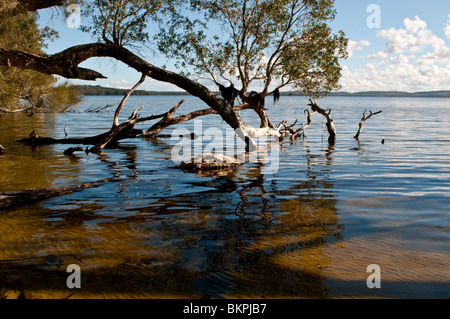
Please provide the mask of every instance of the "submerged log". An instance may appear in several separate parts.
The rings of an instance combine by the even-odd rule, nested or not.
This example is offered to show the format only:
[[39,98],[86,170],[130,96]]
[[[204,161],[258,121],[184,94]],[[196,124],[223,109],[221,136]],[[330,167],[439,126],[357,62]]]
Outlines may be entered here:
[[72,155],[75,154],[73,153],[77,151],[81,151],[85,150],[81,147],[71,147],[69,148],[64,151],[64,155]]
[[[39,146],[57,144],[74,144],[91,145],[95,145],[111,132],[107,132],[95,136],[82,138],[70,138],[58,139],[47,137],[31,137],[18,140],[17,142],[23,143],[32,146]],[[135,138],[143,133],[143,130],[132,129],[127,130],[123,130],[112,139],[109,144],[116,143],[120,140],[130,138]]]
[[68,187],[46,188],[29,189],[18,191],[14,191],[0,192],[0,210],[9,208],[33,203],[47,199],[61,196],[69,194],[84,189],[98,187],[107,182],[110,182],[114,180],[114,178],[106,178],[93,182],[89,183],[85,183],[74,186]]
[[216,154],[204,154],[192,159],[191,161],[183,162],[178,165],[174,166],[175,169],[180,169],[193,172],[210,171],[214,171],[230,169],[233,169],[243,164],[234,158],[222,155]]

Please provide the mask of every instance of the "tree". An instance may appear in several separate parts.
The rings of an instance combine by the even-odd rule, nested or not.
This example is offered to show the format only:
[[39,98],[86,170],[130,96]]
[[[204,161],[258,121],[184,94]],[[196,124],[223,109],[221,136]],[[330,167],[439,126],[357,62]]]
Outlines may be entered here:
[[[146,30],[151,16],[154,21],[164,21],[162,14],[167,14],[171,17],[182,17],[175,14],[179,4],[168,1],[159,1],[152,7],[155,11],[150,14],[146,7],[135,7],[144,1],[136,0],[124,0],[118,1],[96,0],[94,2],[98,10],[89,15],[94,18],[93,25],[104,26],[95,35],[101,34],[100,42],[75,46],[53,55],[33,54],[24,50],[0,49],[0,65],[25,69],[30,69],[49,74],[55,74],[68,78],[92,80],[104,77],[96,71],[79,67],[80,63],[93,57],[111,57],[128,65],[146,76],[156,80],[171,83],[199,98],[223,118],[247,144],[251,148],[256,146],[252,138],[273,133],[278,134],[280,130],[271,130],[264,124],[262,129],[254,128],[246,124],[233,108],[232,101],[228,97],[222,98],[199,82],[183,74],[173,72],[153,65],[131,51],[126,47],[132,47],[134,41],[144,40],[148,35],[144,33],[134,40],[132,30]],[[272,80],[277,77],[283,81],[276,88],[292,84],[294,77],[303,72],[307,75],[301,77],[304,88],[311,87],[303,84],[312,83],[313,74],[325,74],[325,67],[339,71],[335,63],[339,57],[344,55],[346,41],[342,34],[338,37],[324,38],[325,34],[331,35],[324,23],[333,17],[332,1],[319,0],[287,1],[276,1],[271,7],[270,2],[252,2],[262,4],[262,10],[257,6],[247,6],[250,2],[245,1],[242,17],[249,12],[247,8],[258,12],[262,15],[269,11],[268,31],[275,29],[273,34],[281,34],[280,48],[274,50],[263,67],[256,66],[252,57],[253,52],[264,53],[264,47],[272,48],[272,44],[266,45],[271,40],[266,35],[255,30],[264,27],[257,24],[248,28],[249,19],[243,18],[243,32],[250,36],[238,38],[244,45],[239,46],[240,59],[234,61],[242,66],[239,72],[240,80],[247,79],[239,93],[240,98],[260,113],[264,110],[261,103],[268,94]],[[322,30],[321,34],[310,34],[304,31],[298,41],[292,42],[289,38],[294,28],[283,33],[278,25],[296,25],[302,19],[285,22],[282,18],[289,15],[287,8],[295,9],[294,4],[302,6],[298,8],[313,8],[305,11],[305,16],[309,16],[310,20],[303,20],[304,30]],[[325,64],[316,64],[310,68],[300,67],[294,63],[302,60],[294,53],[314,51],[308,58],[313,61],[315,57],[323,55],[330,58]],[[213,1],[196,1],[192,8],[205,15],[216,14]],[[263,80],[266,87],[260,92],[247,92],[252,81]],[[331,49],[327,50],[324,44],[333,44],[339,53],[330,57]],[[317,81],[324,87],[333,83],[332,76],[329,81]],[[134,14],[137,18],[138,24],[124,18]],[[316,43],[308,48],[307,39],[317,39]],[[220,52],[229,50],[226,42]],[[102,17],[106,17],[110,21],[118,21],[118,23],[109,23]],[[191,43],[204,44],[203,39]],[[285,76],[276,72],[289,71]],[[258,47],[258,51],[244,49]],[[129,8],[142,8],[138,11],[134,11]],[[252,77],[251,70],[258,71]],[[213,37],[213,41],[218,41],[219,37]],[[261,17],[258,21],[262,22],[266,19]],[[225,59],[226,55],[218,55]],[[231,65],[226,71],[231,70]],[[309,65],[306,60],[305,65]]]
[[[29,108],[36,110],[44,110],[61,111],[72,105],[77,104],[80,100],[76,93],[75,88],[70,86],[66,83],[56,84],[57,80],[54,76],[40,73],[32,70],[22,70],[15,68],[11,68],[7,66],[0,66],[0,108],[5,111],[23,110]],[[56,37],[56,32],[47,27],[40,29],[37,24],[38,13],[22,12],[13,16],[3,13],[0,22],[0,48],[20,50],[24,50],[31,53],[44,54],[43,50],[46,46],[45,41]]]
[[164,1],[152,0],[111,0],[107,1],[97,0],[87,5],[83,11],[85,16],[89,16],[93,19],[89,25],[82,26],[82,30],[90,33],[100,41],[110,44],[114,44],[118,46],[131,46],[144,43],[150,38],[146,29],[148,22],[157,19],[156,13],[161,9]]
[[[235,95],[228,98],[239,97],[256,111],[261,119],[261,127],[273,126],[263,109],[265,96],[272,94],[277,100],[280,89],[287,87],[298,89],[310,96],[317,97],[339,88],[338,82],[341,70],[339,59],[346,58],[347,39],[341,30],[334,36],[328,24],[335,16],[334,1],[326,0],[281,0],[277,1],[263,0],[213,0],[209,1],[189,1],[172,13],[157,36],[159,49],[170,58],[178,59],[177,66],[184,71],[188,69],[193,74],[201,78],[205,76],[217,84],[226,95]],[[230,87],[227,92],[221,82],[226,81]],[[241,87],[239,91],[233,89],[238,81]]]

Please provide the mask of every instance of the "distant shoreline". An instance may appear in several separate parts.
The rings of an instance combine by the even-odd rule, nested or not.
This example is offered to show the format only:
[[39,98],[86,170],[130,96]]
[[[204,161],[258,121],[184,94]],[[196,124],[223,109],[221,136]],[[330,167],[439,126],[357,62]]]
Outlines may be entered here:
[[[450,89],[445,91],[436,91],[416,92],[386,91],[372,91],[349,93],[351,92],[334,92],[329,94],[329,96],[364,97],[436,97],[450,98]],[[85,96],[115,96],[127,94],[128,89],[109,88],[100,86],[80,85],[75,85],[79,93]],[[164,95],[168,96],[189,95],[189,93],[181,91],[155,91],[137,90],[132,94],[135,96],[158,96]],[[293,91],[291,92],[282,92],[281,95],[288,96],[303,96],[299,91]]]

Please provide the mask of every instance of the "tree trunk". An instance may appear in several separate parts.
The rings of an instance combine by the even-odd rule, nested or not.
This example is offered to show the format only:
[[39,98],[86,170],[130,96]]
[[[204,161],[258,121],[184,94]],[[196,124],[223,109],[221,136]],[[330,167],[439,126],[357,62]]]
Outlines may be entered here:
[[55,6],[61,6],[67,1],[63,0],[8,0],[3,3],[0,2],[0,13],[5,13],[9,15],[14,15],[24,11],[36,11],[40,9],[43,9]]
[[259,107],[258,108],[254,108],[252,109],[256,112],[260,119],[260,128],[275,128],[269,117],[263,108]]

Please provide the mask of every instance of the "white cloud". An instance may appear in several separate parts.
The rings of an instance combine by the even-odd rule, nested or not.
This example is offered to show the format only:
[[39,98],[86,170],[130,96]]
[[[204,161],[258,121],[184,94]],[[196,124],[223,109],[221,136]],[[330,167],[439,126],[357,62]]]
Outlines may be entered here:
[[444,28],[444,31],[447,38],[448,39],[450,40],[450,14],[449,16],[449,21],[448,19],[447,24]]
[[378,33],[378,36],[387,39],[386,45],[388,53],[395,54],[401,53],[408,49],[413,52],[418,50],[417,38],[411,33],[404,29],[398,29],[392,28],[387,30],[383,30]]
[[[407,18],[403,21],[404,27],[400,28],[392,28],[379,31],[377,36],[386,39],[385,50],[366,56],[367,60],[374,61],[358,69],[353,70],[343,66],[341,84],[344,91],[390,90],[413,91],[440,90],[450,90],[450,46],[446,45],[445,38],[450,39],[450,16],[444,29],[445,37],[439,37],[428,28],[427,23],[416,16],[414,20]],[[363,46],[360,42],[353,41],[350,50],[362,50]]]
[[389,55],[384,51],[380,51],[380,52],[367,56],[366,60],[374,60],[384,58],[385,58]]
[[[436,51],[441,50],[446,47],[444,40],[438,37],[430,30],[426,29],[427,25],[425,21],[420,20],[417,16],[415,20],[405,19],[404,22],[406,29],[401,28],[399,29],[392,28],[385,30],[381,30],[376,36],[387,39],[386,46],[386,52],[392,54],[399,54],[407,51],[414,52],[419,52],[424,50],[427,46],[431,46]],[[450,24],[446,26],[446,31],[447,29],[450,37]]]
[[418,67],[408,63],[404,59],[400,59],[394,63],[386,64],[384,61],[376,64],[368,64],[363,68],[355,70],[351,70],[347,67],[343,67],[342,73],[343,75],[340,82],[343,91],[348,91],[352,92],[377,90],[384,91],[394,90],[411,92],[420,91],[444,90],[450,88],[450,69],[445,67],[440,67],[436,65],[426,65]]
[[397,55],[399,56],[392,57],[387,60],[386,61],[385,63],[389,65],[396,65],[394,66],[403,65],[407,65],[409,61],[407,57],[403,55]]
[[404,21],[404,24],[407,30],[411,32],[416,32],[421,29],[425,29],[427,27],[427,23],[419,18],[417,15],[415,18],[415,20],[411,20],[408,18],[407,17]]
[[365,46],[369,46],[370,44],[371,43],[365,40],[362,40],[358,42],[357,41],[349,40],[348,42],[348,46],[347,50],[348,52],[349,58],[353,56],[354,55],[354,51],[359,51],[363,50]]

